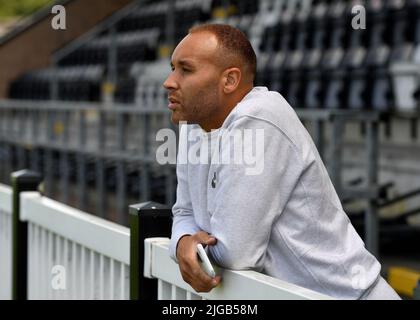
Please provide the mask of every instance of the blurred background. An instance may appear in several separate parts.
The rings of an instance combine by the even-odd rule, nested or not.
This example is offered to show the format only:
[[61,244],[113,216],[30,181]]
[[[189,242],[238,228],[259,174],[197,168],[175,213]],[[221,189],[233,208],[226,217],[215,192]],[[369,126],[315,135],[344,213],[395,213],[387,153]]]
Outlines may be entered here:
[[[172,50],[193,25],[206,22],[226,23],[239,28],[248,36],[257,54],[258,74],[255,83],[280,92],[296,111],[313,138],[324,160],[347,213],[369,250],[378,257],[391,284],[408,298],[413,298],[412,289],[406,289],[401,283],[415,284],[420,277],[420,148],[419,126],[420,26],[420,0],[379,0],[363,1],[341,0],[178,0],[174,1],[92,0],[49,1],[45,0],[0,0],[0,182],[10,186],[10,172],[26,168],[40,172],[44,179],[44,195],[89,213],[124,225],[128,224],[128,205],[149,200],[171,205],[175,202],[176,179],[174,165],[159,165],[156,160],[156,148],[163,143],[155,140],[157,131],[164,128],[178,129],[171,124],[163,82],[170,71],[169,61]],[[65,7],[65,29],[53,29],[54,5]]]

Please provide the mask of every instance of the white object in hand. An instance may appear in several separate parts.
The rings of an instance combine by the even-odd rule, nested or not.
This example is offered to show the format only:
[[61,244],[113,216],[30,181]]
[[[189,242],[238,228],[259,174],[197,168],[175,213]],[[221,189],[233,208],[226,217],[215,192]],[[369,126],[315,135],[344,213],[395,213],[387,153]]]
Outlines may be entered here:
[[211,277],[215,277],[215,272],[205,251],[202,245],[201,243],[197,244],[197,251],[203,263],[204,268],[207,274]]

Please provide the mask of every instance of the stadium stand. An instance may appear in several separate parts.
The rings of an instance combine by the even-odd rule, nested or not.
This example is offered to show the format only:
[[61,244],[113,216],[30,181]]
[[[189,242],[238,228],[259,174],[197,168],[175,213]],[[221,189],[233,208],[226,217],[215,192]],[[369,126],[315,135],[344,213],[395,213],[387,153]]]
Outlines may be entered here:
[[[367,29],[355,30],[351,28],[351,7],[364,1],[277,1],[263,0],[257,1],[177,0],[175,4],[175,21],[174,44],[182,39],[192,25],[205,22],[224,22],[238,27],[249,36],[258,54],[258,73],[256,84],[267,86],[282,93],[292,106],[300,108],[338,108],[386,110],[397,106],[392,81],[391,65],[400,62],[414,62],[419,59],[420,22],[418,17],[419,7],[418,1],[367,1]],[[162,53],[165,43],[165,22],[168,6],[165,1],[149,1],[139,5],[137,9],[116,23],[118,75],[115,93],[115,101],[125,103],[142,103],[140,96],[149,94],[161,98],[159,86],[143,79],[139,65],[163,65],[159,58],[167,58],[168,51]],[[101,101],[101,86],[106,76],[108,48],[111,40],[107,31],[59,61],[59,100],[78,100]],[[48,99],[50,95],[48,85],[53,71],[39,70],[22,75],[12,83],[9,94],[10,98],[25,99]],[[156,66],[161,74],[159,81],[169,71]]]

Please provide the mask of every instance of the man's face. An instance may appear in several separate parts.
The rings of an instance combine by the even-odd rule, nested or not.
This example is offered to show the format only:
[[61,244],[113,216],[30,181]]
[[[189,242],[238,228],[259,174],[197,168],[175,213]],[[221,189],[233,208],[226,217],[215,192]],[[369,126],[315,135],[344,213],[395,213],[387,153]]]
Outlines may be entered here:
[[171,65],[172,71],[166,80],[163,85],[168,91],[168,98],[169,102],[168,107],[172,112],[172,122],[176,124],[180,121],[186,121],[190,124],[199,124],[204,130],[213,129],[214,122],[221,110],[221,77],[223,70],[217,63],[217,39],[212,33],[206,32],[197,32],[186,36],[178,45],[175,49],[172,56]]

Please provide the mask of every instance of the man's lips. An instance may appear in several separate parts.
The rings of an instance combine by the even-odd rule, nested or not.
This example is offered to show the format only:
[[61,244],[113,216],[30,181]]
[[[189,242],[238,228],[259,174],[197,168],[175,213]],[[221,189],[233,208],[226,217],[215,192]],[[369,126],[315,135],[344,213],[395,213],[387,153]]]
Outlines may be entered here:
[[168,105],[168,108],[172,110],[175,110],[176,108],[179,104],[180,103],[171,103],[171,101]]
[[174,110],[179,104],[180,106],[180,102],[177,100],[171,97],[169,97],[168,100],[169,101],[168,108],[172,110]]

